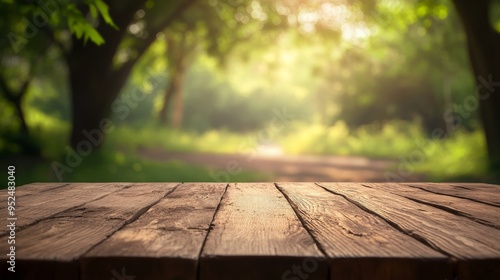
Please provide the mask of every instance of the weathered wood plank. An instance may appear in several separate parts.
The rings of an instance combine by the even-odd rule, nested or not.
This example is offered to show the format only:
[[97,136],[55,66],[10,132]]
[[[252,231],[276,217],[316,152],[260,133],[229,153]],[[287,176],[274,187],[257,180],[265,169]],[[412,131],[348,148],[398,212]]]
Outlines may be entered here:
[[[15,195],[16,199],[25,196],[35,194],[46,191],[62,187],[70,185],[67,183],[31,183],[24,185],[20,186],[16,186]],[[2,203],[0,205],[0,209],[5,208],[7,204],[2,202],[7,200],[8,194],[8,190],[3,188],[0,192],[0,200]]]
[[[93,247],[104,240],[113,233],[142,214],[152,205],[156,203],[167,194],[175,189],[176,184],[135,184],[128,188],[110,194],[102,198],[85,204],[80,207],[67,210],[18,232],[16,236],[16,267],[19,271],[15,274],[20,279],[38,279],[42,274],[45,279],[66,280],[79,279],[79,271],[77,259]],[[1,246],[0,265],[2,279],[8,279],[6,256],[6,248]],[[5,245],[8,237],[1,237],[0,242]]]
[[302,269],[302,273],[308,269],[307,279],[326,279],[327,273],[324,257],[312,238],[304,228],[285,198],[272,183],[251,183],[242,184],[238,183],[229,185],[215,217],[213,229],[209,233],[200,260],[200,280],[221,279],[293,279],[294,268]]
[[113,269],[120,271],[122,267],[126,269],[126,274],[135,276],[139,279],[159,280],[178,279],[195,280],[197,277],[198,257],[214,216],[227,184],[223,183],[194,183],[181,185],[173,192],[152,207],[136,221],[123,228],[85,255],[81,262],[82,280],[109,280]]
[[70,185],[70,183],[62,182],[57,183],[51,182],[34,182],[36,183],[31,183],[16,187],[16,196],[22,196],[36,194],[46,191],[51,190],[58,188],[63,187]]
[[[131,185],[130,183],[76,183],[64,187],[54,188],[49,191],[40,192],[35,195],[22,196],[16,199],[16,209],[15,213],[17,218],[16,227],[20,230],[43,219],[49,218],[60,212],[76,207],[80,206],[86,203],[103,197]],[[5,220],[7,214],[6,210],[0,212],[0,219]],[[2,228],[0,231],[0,236],[6,235],[6,229]]]
[[[462,187],[475,189],[479,188],[483,190],[488,191],[496,192],[500,190],[500,185],[491,184],[487,183],[472,183],[450,182],[445,184],[449,184],[447,185]],[[436,183],[439,184],[444,184],[442,183]]]
[[467,217],[477,222],[500,229],[500,209],[497,207],[453,196],[439,195],[417,188],[413,188],[402,184],[386,183],[362,183],[366,186],[390,192],[397,195],[404,197],[442,209],[451,213]]
[[448,257],[426,246],[415,239],[396,230],[381,218],[365,211],[338,195],[334,195],[313,183],[279,183],[278,187],[291,202],[293,207],[309,230],[329,257],[330,271],[330,280],[353,279],[452,279],[452,270]]
[[446,195],[458,197],[467,199],[475,201],[480,203],[489,204],[495,206],[500,207],[500,193],[496,189],[490,188],[467,186],[461,186],[462,184],[453,183],[453,185],[442,183],[405,183],[404,185],[422,189],[433,193]]
[[[363,208],[380,216],[402,231],[414,237],[436,249],[458,259],[459,279],[500,279],[500,231],[494,228],[477,223],[466,218],[455,215],[440,209],[416,202],[388,192],[366,187],[359,184],[339,183],[321,183],[320,185],[332,192],[344,196],[350,201]],[[471,259],[481,262],[481,266],[468,266],[467,262]],[[467,266],[470,269],[483,267],[479,270],[467,271]],[[473,278],[467,278],[467,275],[477,275]],[[488,271],[487,276],[484,272]]]

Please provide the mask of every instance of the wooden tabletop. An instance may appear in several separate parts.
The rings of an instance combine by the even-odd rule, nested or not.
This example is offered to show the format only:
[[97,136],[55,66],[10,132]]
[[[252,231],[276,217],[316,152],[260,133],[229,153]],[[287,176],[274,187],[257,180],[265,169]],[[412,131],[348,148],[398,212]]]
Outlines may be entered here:
[[[12,214],[7,207],[7,190],[0,191],[0,216],[5,225],[0,226],[0,279],[118,280],[165,279],[275,279],[279,280],[320,279],[496,279],[500,279],[500,186],[477,183],[265,183],[37,183],[18,187],[15,192],[15,210]],[[13,264],[8,262],[12,255],[10,246],[15,246],[15,273],[8,270]],[[16,230],[7,227],[12,221]]]

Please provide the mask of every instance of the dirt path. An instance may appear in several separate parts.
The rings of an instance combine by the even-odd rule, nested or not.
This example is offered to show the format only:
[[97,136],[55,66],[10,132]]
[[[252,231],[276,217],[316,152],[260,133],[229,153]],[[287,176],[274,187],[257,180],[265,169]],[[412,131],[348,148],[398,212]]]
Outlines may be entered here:
[[[371,159],[362,157],[346,156],[293,156],[277,155],[273,156],[232,154],[189,153],[171,152],[158,149],[149,149],[143,148],[138,151],[141,156],[154,160],[161,161],[177,160],[185,163],[203,165],[215,171],[230,171],[226,168],[235,168],[240,167],[245,171],[256,171],[270,174],[272,180],[277,181],[333,181],[382,182],[386,181],[385,175],[386,171],[394,170],[397,165],[397,161],[381,159]],[[408,176],[405,181],[423,181],[425,176],[419,175]]]

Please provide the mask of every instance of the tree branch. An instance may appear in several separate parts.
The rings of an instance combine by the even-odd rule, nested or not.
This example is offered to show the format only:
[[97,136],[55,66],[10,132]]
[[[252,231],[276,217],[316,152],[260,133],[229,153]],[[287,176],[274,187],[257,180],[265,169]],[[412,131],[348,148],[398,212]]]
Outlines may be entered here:
[[50,43],[52,43],[56,45],[61,51],[62,56],[63,54],[64,59],[66,59],[68,54],[67,51],[66,47],[64,46],[62,42],[61,42],[55,38],[53,29],[50,26],[46,25],[45,26],[41,28],[41,29],[48,38],[50,41]]
[[9,88],[7,83],[5,79],[0,74],[0,88],[2,92],[3,92],[5,96],[9,101],[13,101],[15,95],[13,93]]
[[[107,1],[109,6],[110,16],[119,29],[117,30],[113,27],[103,22],[98,25],[96,29],[105,41],[106,47],[98,46],[94,44],[87,44],[82,40],[72,36],[72,49],[67,57],[67,61],[70,66],[73,63],[78,62],[81,57],[91,56],[98,60],[105,61],[105,65],[104,69],[111,69],[112,67],[113,59],[122,41],[126,34],[128,26],[132,20],[135,12],[145,5],[146,0],[123,1],[118,0],[114,1]],[[128,3],[128,5],[123,6],[124,3]]]
[[162,31],[166,28],[178,17],[197,0],[185,0],[172,12],[170,16],[165,18],[157,27],[149,31],[149,36],[143,40],[142,40],[140,45],[135,48],[137,55],[126,62],[119,68],[115,71],[114,76],[119,79],[126,79],[126,78],[136,63],[142,56],[149,47],[156,39],[156,34]]

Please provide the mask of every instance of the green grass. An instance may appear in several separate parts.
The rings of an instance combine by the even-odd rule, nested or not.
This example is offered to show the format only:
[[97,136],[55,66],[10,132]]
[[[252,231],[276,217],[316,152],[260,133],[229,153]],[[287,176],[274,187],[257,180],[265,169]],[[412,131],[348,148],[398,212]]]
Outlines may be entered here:
[[381,126],[372,125],[362,127],[356,130],[350,130],[341,121],[332,126],[296,124],[279,142],[289,153],[300,154],[356,155],[377,158],[393,158],[400,162],[395,166],[396,170],[401,163],[410,162],[415,172],[426,174],[429,180],[437,181],[456,180],[476,180],[490,176],[487,171],[487,156],[484,135],[481,131],[468,132],[457,130],[452,137],[440,139],[431,139],[423,132],[418,124],[398,121],[394,121]]
[[[218,147],[223,138],[234,142],[233,146],[222,145],[217,149],[211,149],[216,152],[231,152],[241,136],[210,132],[198,137],[198,135],[177,131],[162,129],[157,127],[133,128],[129,126],[121,126],[108,134],[102,149],[82,158],[81,162],[74,169],[66,163],[68,126],[67,125],[44,127],[40,126],[34,131],[35,137],[43,144],[42,158],[34,158],[19,156],[4,158],[0,159],[0,166],[6,170],[8,165],[16,165],[16,183],[20,185],[33,182],[52,182],[60,181],[52,165],[57,162],[70,168],[67,172],[61,173],[64,182],[109,182],[113,181],[130,182],[148,181],[153,182],[190,182],[215,181],[210,175],[210,171],[217,172],[221,170],[212,170],[204,166],[184,163],[174,160],[156,161],[138,156],[137,150],[142,147],[158,148],[173,151],[211,151],[210,147]],[[270,179],[268,173],[243,171],[230,177],[230,182],[257,181],[266,181]]]
[[[174,160],[163,162],[158,162],[142,158],[135,155],[118,152],[112,153],[109,152],[105,153],[97,153],[88,157],[83,159],[82,164],[76,168],[74,172],[64,178],[68,181],[152,181],[158,182],[165,181],[191,182],[208,181],[214,181],[209,174],[210,170],[198,165],[190,165]],[[240,181],[255,180],[257,176],[251,173],[243,172],[233,177],[232,176],[231,181]]]
[[[188,164],[173,160],[162,162],[158,162],[138,157],[133,154],[129,154],[118,152],[114,153],[107,151],[90,154],[88,157],[83,157],[81,163],[67,172],[61,173],[62,178],[64,182],[139,182],[143,181],[156,182],[209,182],[214,180],[210,175],[210,169],[201,166]],[[20,185],[33,182],[57,182],[59,180],[52,166],[53,160],[44,160],[36,158],[16,158],[9,160],[3,160],[1,165],[6,171],[8,165],[14,165],[16,168],[16,184]],[[229,178],[231,182],[248,181],[265,181],[269,179],[268,175],[260,173],[243,171]],[[54,161],[67,165],[63,158]],[[220,170],[211,170],[216,172]]]
[[[475,180],[487,176],[487,159],[484,136],[481,131],[468,132],[457,130],[452,137],[440,139],[430,139],[422,130],[419,124],[399,121],[393,121],[381,126],[373,125],[361,127],[355,130],[350,130],[343,122],[338,122],[334,125],[329,127],[318,125],[292,123],[280,133],[276,133],[271,140],[281,145],[285,152],[291,154],[353,155],[377,158],[393,158],[400,162],[411,161],[417,152],[422,154],[422,160],[412,161],[415,172],[426,174],[428,179],[438,181],[463,179],[468,180]],[[201,134],[182,131],[163,129],[153,126],[137,129],[130,127],[124,126],[109,135],[108,144],[113,146],[124,147],[128,150],[136,150],[140,147],[159,147],[166,150],[177,151],[227,153],[236,153],[247,152],[257,143],[259,131],[243,135],[222,131],[211,131]]]
[[488,174],[487,157],[484,135],[481,131],[469,132],[458,131],[454,136],[444,141],[435,140],[423,145],[426,157],[422,164],[416,166],[418,171],[427,174],[429,179],[437,181],[450,180],[460,180],[465,181],[485,179],[492,180],[498,180],[495,178],[488,178],[496,175],[494,174]]
[[[415,171],[426,175],[429,180],[439,181],[454,180],[479,180],[488,176],[484,137],[481,131],[469,132],[457,131],[452,138],[430,140],[421,130],[418,124],[394,121],[380,127],[373,125],[351,130],[341,122],[329,127],[318,125],[291,123],[282,131],[275,134],[271,140],[281,145],[286,153],[300,154],[353,155],[381,158],[392,158],[400,162],[408,162],[417,152],[422,156],[422,160],[412,164]],[[159,162],[140,157],[137,151],[141,148],[151,148],[172,151],[195,152],[232,153],[249,152],[258,142],[259,131],[242,135],[224,131],[211,131],[204,133],[198,133],[174,130],[153,125],[137,127],[121,125],[108,134],[102,150],[83,158],[82,162],[73,172],[64,174],[64,181],[213,181],[206,167],[182,163],[174,160]],[[19,158],[5,159],[1,161],[2,165],[18,164],[18,183],[26,183],[38,181],[58,181],[50,164],[55,160],[64,163],[68,125],[60,124],[46,127],[40,126],[35,130],[35,134],[44,147],[43,152],[45,160]],[[265,181],[270,178],[269,174],[250,172],[243,172],[232,177],[230,181]]]
[[280,142],[287,152],[298,154],[309,154],[354,155],[365,156],[375,158],[396,158],[404,154],[409,152],[422,142],[427,141],[419,126],[412,123],[394,121],[382,126],[372,125],[363,126],[355,130],[351,130],[342,122],[338,122],[334,125],[329,127],[321,125],[295,124],[292,130],[288,131],[285,136]]
[[134,150],[145,147],[153,147],[160,148],[171,151],[190,152],[234,153],[247,151],[241,149],[242,145],[250,135],[242,135],[219,130],[214,130],[202,133],[189,132],[162,127],[155,125],[136,127],[128,126],[119,126],[116,130],[109,133],[106,146],[112,146],[127,150]]

